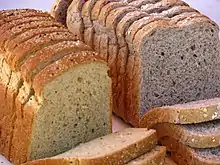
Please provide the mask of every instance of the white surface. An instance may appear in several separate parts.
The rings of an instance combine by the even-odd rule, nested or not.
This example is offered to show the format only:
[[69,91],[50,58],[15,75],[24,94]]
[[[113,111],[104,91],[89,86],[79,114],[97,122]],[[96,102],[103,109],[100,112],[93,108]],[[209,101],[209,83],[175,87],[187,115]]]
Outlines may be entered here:
[[[31,8],[50,11],[51,7],[55,0],[0,0],[0,10],[6,9],[21,8]],[[193,7],[195,8],[204,14],[208,16],[212,19],[218,23],[220,23],[220,0],[184,0],[188,3]],[[129,126],[125,124],[121,121],[121,120],[115,117],[113,117],[113,122],[114,120],[113,126],[113,130],[114,132],[124,128]],[[10,164],[5,158],[0,155],[0,165],[10,165]]]

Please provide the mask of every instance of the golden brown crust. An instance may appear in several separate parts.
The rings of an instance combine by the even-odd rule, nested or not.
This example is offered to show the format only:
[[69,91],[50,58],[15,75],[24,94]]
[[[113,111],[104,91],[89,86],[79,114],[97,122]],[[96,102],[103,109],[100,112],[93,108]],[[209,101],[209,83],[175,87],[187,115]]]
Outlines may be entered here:
[[43,21],[42,24],[38,24],[37,26],[32,28],[25,32],[22,32],[22,34],[16,36],[12,39],[9,40],[5,42],[5,50],[9,52],[12,51],[13,51],[14,48],[20,44],[21,44],[26,41],[40,34],[42,34],[54,32],[65,32],[69,31],[65,28],[58,26],[60,25],[56,23],[58,22],[48,22]]
[[165,160],[164,165],[178,165],[170,159],[171,158],[166,157]]
[[32,161],[22,164],[23,165],[71,165],[69,164],[74,165],[79,165],[79,163],[77,159],[72,158],[71,160],[67,158],[62,158],[58,159],[43,159]]
[[152,109],[143,116],[140,121],[140,127],[144,127],[151,128],[156,124],[163,123],[184,124],[188,124],[199,123],[213,120],[214,119],[218,119],[220,118],[220,114],[218,112],[218,105],[209,105],[211,106],[204,107],[200,109],[201,108],[193,109],[177,109],[170,107],[172,108],[167,107],[155,108]]
[[38,35],[31,39],[18,46],[11,52],[7,54],[6,60],[13,70],[18,70],[19,66],[23,60],[28,57],[28,55],[37,51],[43,48],[45,44],[45,46],[47,46],[51,44],[57,43],[61,41],[70,40],[75,40],[73,34],[72,36],[70,32],[52,32],[54,33],[42,34]]
[[188,129],[184,129],[184,127],[180,125],[177,125],[168,123],[164,123],[162,124],[158,124],[153,127],[153,128],[157,130],[157,135],[159,140],[160,139],[167,136],[171,137],[176,140],[180,141],[182,144],[195,148],[210,148],[217,147],[219,146],[220,136],[220,132],[215,132],[207,134],[186,130]]
[[[166,137],[162,139],[161,138],[161,143],[167,147],[167,150],[171,152],[171,158],[180,165],[185,165],[187,162],[187,164],[192,165],[219,165],[220,163],[220,159],[216,157],[217,158],[208,157],[208,154],[207,157],[203,157],[197,154],[195,150],[192,148],[188,148],[190,147],[185,146],[174,139],[173,139],[170,137]],[[180,156],[183,159],[179,159]],[[184,162],[185,164],[183,164]]]
[[[37,74],[39,71],[39,66],[44,64],[47,63],[49,63],[47,65],[48,65],[57,60],[63,56],[71,53],[75,53],[75,52],[91,50],[91,48],[79,41],[64,41],[57,44],[49,46],[40,50],[41,51],[36,52],[34,56],[30,56],[30,58],[28,58],[20,68],[22,76],[26,82],[30,82],[33,80],[33,76]],[[51,60],[54,59],[50,63],[47,62]],[[60,55],[63,54],[62,56]]]
[[71,54],[67,56],[66,56],[54,63],[53,63],[45,68],[34,78],[33,83],[33,88],[35,89],[35,93],[38,95],[41,95],[41,90],[44,86],[46,84],[51,81],[58,76],[69,69],[79,64],[82,64],[94,61],[101,62],[105,63],[104,62],[104,61],[100,56],[93,52],[89,51],[82,51],[80,52]]

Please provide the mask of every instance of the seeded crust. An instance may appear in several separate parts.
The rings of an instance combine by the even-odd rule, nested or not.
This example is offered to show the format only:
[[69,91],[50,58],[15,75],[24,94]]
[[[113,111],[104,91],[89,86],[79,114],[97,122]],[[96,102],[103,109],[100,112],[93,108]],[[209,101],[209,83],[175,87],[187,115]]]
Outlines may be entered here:
[[79,41],[75,42],[76,41],[64,41],[44,48],[37,52],[36,52],[34,56],[29,56],[31,57],[27,59],[21,67],[20,69],[24,80],[27,82],[32,82],[32,81],[34,77],[35,76],[48,65],[50,65],[50,64],[71,53],[75,53],[81,51],[91,51],[91,48]]
[[66,21],[68,29],[73,33],[74,36],[75,34],[75,38],[79,40],[84,41],[83,33],[84,29],[84,26],[81,14],[82,9],[84,2],[85,1],[77,0],[73,0],[71,4],[69,6],[67,12],[67,17]]
[[148,4],[154,4],[158,2],[159,1],[161,0],[134,0],[133,2],[133,0],[129,2],[129,5],[139,8],[141,8],[141,6]]
[[[187,129],[187,124],[185,128],[184,125],[177,125],[168,123],[158,124],[152,128],[157,130],[157,132],[158,139],[160,139],[167,136],[179,141],[180,142],[185,145],[189,146],[193,148],[212,148],[220,146],[220,130],[219,123],[217,126],[217,123],[213,121],[214,128],[207,128],[206,132],[199,131]],[[208,123],[202,123],[204,124],[200,124],[190,125],[191,129],[194,125],[196,127],[200,125],[204,125],[207,124],[208,126]],[[215,129],[213,132],[212,129]]]
[[41,49],[46,46],[48,46],[52,44],[59,43],[57,42],[68,40],[73,41],[75,40],[73,35],[70,34],[72,33],[66,32],[52,32],[54,33],[42,34],[38,35],[31,39],[16,47],[11,53],[7,55],[7,60],[8,64],[12,67],[13,70],[17,70],[24,61],[25,60],[33,53]]
[[59,22],[60,22],[64,25],[66,25],[67,10],[72,1],[73,0],[56,0],[56,1],[51,9],[51,13],[50,11],[51,14],[55,19],[56,20]]
[[[195,149],[185,146],[174,139],[173,139],[169,137],[164,137],[166,138],[161,139],[161,143],[167,147],[167,150],[171,152],[171,158],[180,165],[186,165],[184,164],[195,165],[219,165],[220,163],[220,159],[218,155],[210,154],[212,153],[211,151],[208,153],[209,150],[214,150],[214,149]],[[202,150],[204,151],[207,150],[207,154],[203,155],[201,153]],[[219,150],[219,147],[215,149],[218,150]],[[181,158],[183,159],[179,159],[179,157]],[[217,154],[219,154],[218,152]]]
[[56,22],[54,25],[54,22],[50,22],[46,23],[47,22],[41,22],[45,24],[41,24],[40,23],[39,28],[35,29],[30,29],[27,31],[17,36],[10,40],[6,41],[5,46],[5,50],[9,52],[13,50],[14,48],[20,44],[21,44],[26,41],[40,34],[45,34],[51,32],[65,32],[69,31],[65,28],[58,26],[56,26]]
[[[16,19],[16,23],[10,22],[13,24],[4,24],[4,25],[0,27],[0,33],[2,36],[0,41],[0,45],[1,49],[3,49],[5,41],[9,40],[10,38],[16,35],[16,34],[14,35],[13,32],[17,33],[16,32],[16,30],[18,34],[21,34],[23,29],[24,29],[26,28],[22,26],[31,26],[33,24],[37,24],[37,22],[46,20],[50,21],[50,19],[46,19],[45,17],[29,17],[31,18],[27,18],[22,20],[17,21]],[[16,28],[17,26],[17,30]]]

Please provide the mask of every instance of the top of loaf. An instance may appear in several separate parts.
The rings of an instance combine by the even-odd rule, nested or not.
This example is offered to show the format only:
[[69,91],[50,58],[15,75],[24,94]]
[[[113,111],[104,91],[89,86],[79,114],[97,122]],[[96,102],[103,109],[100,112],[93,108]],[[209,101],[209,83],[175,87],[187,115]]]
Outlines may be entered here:
[[[74,53],[68,52],[64,57],[54,53],[53,57],[54,59],[41,70],[40,69],[38,74],[27,83],[33,84],[34,92],[38,91],[37,94],[40,94],[40,91],[44,85],[52,80],[69,69],[77,65],[94,61],[105,62],[102,58],[95,53],[89,50],[85,44],[79,41],[76,41],[75,37],[69,32],[67,30],[64,26],[53,19],[49,13],[43,12],[38,10],[30,9],[15,9],[13,10],[6,10],[0,11],[0,36],[5,36],[1,40],[1,50],[4,57],[8,65],[16,72],[21,72],[21,76],[24,80],[25,75],[22,74],[20,65],[30,58],[35,55],[39,52],[44,53],[43,49],[55,44],[61,43],[64,41],[69,41],[76,42],[76,49],[82,49],[86,48],[85,52],[79,53]],[[11,44],[5,44],[11,41],[13,40],[13,49],[7,47]],[[49,25],[52,25],[60,28],[54,29],[52,26],[50,32]],[[20,30],[13,31],[15,29],[19,29],[19,27],[24,27]],[[44,25],[43,22],[52,22]],[[38,33],[36,33],[36,29],[40,29]],[[42,18],[43,15],[43,21],[37,18]],[[48,28],[45,30],[40,30],[44,28]],[[14,40],[15,38],[19,38],[19,40]],[[15,49],[18,52],[14,52]],[[33,34],[33,29],[35,31]],[[32,39],[36,38],[36,40]],[[32,43],[29,41],[33,41]],[[29,45],[27,48],[27,44]]]

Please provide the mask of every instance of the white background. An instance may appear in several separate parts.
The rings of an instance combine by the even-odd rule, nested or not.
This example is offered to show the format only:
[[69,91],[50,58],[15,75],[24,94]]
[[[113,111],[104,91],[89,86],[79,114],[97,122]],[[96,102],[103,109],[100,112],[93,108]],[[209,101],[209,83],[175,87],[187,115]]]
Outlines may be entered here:
[[[0,0],[0,10],[6,9],[19,8],[29,8],[38,9],[46,11],[50,11],[50,9],[55,0]],[[184,0],[188,3],[193,7],[195,8],[215,21],[219,24],[220,24],[220,0]],[[0,165],[8,165],[10,164],[5,158],[0,155]],[[116,122],[116,124],[121,122]]]

